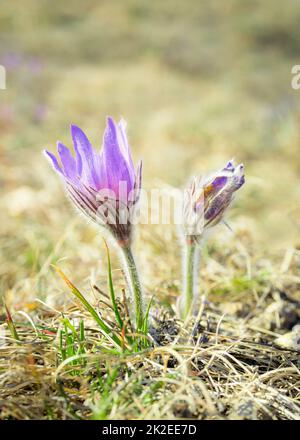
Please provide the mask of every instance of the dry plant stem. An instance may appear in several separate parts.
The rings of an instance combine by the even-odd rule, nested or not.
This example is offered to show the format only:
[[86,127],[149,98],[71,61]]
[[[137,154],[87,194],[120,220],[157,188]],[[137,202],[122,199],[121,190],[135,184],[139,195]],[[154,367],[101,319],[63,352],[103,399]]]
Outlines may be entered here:
[[184,319],[191,313],[193,304],[197,291],[197,283],[198,261],[199,249],[197,244],[193,242],[187,242],[186,246],[185,255],[185,262],[184,266],[185,274],[185,280],[183,301],[182,310],[182,318]]
[[135,261],[132,252],[131,247],[126,245],[121,247],[124,257],[126,274],[128,279],[129,288],[133,295],[135,306],[136,331],[142,330],[144,317],[143,314],[143,305],[142,290]]

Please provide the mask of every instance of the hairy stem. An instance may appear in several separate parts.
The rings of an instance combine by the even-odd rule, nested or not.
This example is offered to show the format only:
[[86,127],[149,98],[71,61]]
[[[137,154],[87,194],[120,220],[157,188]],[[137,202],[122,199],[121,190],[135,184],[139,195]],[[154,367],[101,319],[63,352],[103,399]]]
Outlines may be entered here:
[[181,305],[181,316],[184,320],[188,316],[191,311],[195,297],[197,293],[197,284],[198,262],[198,257],[199,251],[198,247],[196,243],[187,243],[185,251],[184,273],[185,279],[184,290]]
[[135,309],[136,329],[138,331],[142,330],[144,317],[143,314],[143,302],[141,284],[140,282],[136,265],[130,246],[123,246],[121,247],[124,257],[129,287],[133,295],[135,305]]

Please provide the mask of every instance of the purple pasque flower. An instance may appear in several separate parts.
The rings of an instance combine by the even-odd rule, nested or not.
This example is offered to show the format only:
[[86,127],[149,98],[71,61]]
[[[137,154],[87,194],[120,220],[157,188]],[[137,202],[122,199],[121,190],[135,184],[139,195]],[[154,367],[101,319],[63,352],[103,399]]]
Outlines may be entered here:
[[183,216],[184,230],[187,240],[193,242],[197,242],[200,240],[207,229],[219,223],[222,219],[226,210],[232,201],[235,193],[245,182],[243,163],[235,166],[233,159],[226,164],[224,168],[204,178],[200,177],[193,178],[190,186],[185,192],[184,197]]
[[56,143],[61,165],[55,155],[45,149],[45,154],[51,161],[54,168],[62,178],[70,198],[77,208],[98,224],[107,227],[120,244],[128,244],[131,239],[131,223],[134,207],[138,201],[141,185],[141,161],[135,171],[126,134],[126,123],[122,119],[117,125],[112,118],[108,117],[103,139],[103,146],[102,151],[97,151],[93,148],[85,134],[79,127],[72,125],[71,132],[75,153],[75,157],[66,146],[60,142]]

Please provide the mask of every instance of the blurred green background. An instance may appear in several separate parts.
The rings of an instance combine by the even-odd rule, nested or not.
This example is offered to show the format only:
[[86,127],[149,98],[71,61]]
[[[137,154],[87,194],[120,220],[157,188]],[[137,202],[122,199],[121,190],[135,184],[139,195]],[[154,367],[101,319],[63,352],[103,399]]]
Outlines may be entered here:
[[[31,280],[39,274],[34,286],[43,290],[39,283],[48,270],[49,261],[64,257],[68,258],[75,277],[90,276],[91,268],[99,258],[99,250],[95,244],[95,231],[75,215],[65,197],[58,180],[40,153],[45,146],[54,151],[57,138],[71,146],[69,125],[74,122],[85,130],[94,146],[101,146],[106,114],[128,120],[128,133],[135,160],[142,158],[144,162],[144,186],[148,188],[162,183],[182,188],[191,174],[217,169],[232,157],[245,164],[247,183],[238,195],[236,203],[229,216],[232,227],[249,235],[257,252],[284,253],[289,246],[299,246],[300,214],[300,159],[299,152],[300,92],[291,88],[291,66],[300,63],[300,3],[296,0],[282,2],[278,0],[256,1],[251,0],[197,1],[94,0],[59,2],[47,0],[25,0],[21,2],[2,0],[0,7],[0,63],[7,69],[7,90],[0,90],[0,158],[1,212],[0,239],[2,257],[0,273],[4,286],[33,296]],[[154,233],[155,229],[147,225],[145,235],[160,242],[171,237],[166,229]],[[150,253],[145,259],[145,273],[154,260]],[[180,268],[177,261],[176,278]]]

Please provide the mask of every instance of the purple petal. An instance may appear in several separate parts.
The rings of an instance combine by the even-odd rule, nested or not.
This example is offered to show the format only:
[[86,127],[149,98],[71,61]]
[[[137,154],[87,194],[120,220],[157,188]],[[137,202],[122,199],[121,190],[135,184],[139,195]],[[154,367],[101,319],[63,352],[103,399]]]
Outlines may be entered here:
[[236,190],[240,188],[245,182],[244,171],[244,166],[245,165],[241,164],[235,168],[234,178],[233,183],[234,190]]
[[74,141],[73,130],[77,131],[76,130],[77,127],[75,125],[71,124],[70,128],[71,130],[71,134],[72,136],[75,153],[76,166],[78,175],[81,176],[82,172],[82,160],[77,144],[78,143]]
[[223,188],[226,184],[228,179],[226,176],[218,176],[213,180],[212,184],[214,188],[214,190],[218,191]]
[[44,150],[44,153],[47,158],[50,158],[51,162],[53,166],[56,171],[63,175],[62,169],[61,168],[58,163],[57,159],[54,154],[53,154],[47,150]]
[[212,221],[221,210],[222,209],[218,204],[214,203],[206,210],[206,211],[204,216],[206,220],[211,221]]
[[237,176],[235,177],[234,186],[234,190],[238,190],[245,182],[245,178],[243,174],[242,176]]
[[132,176],[132,170],[126,159],[120,149],[117,136],[117,128],[112,118],[108,117],[107,122],[107,126],[104,133],[103,144],[103,157],[104,169],[108,188],[114,191],[117,196],[119,193],[119,182],[126,182],[127,186],[127,195],[133,188],[134,184],[134,180]]
[[235,169],[234,162],[233,160],[230,160],[223,169],[224,170],[228,171],[232,171],[232,173]]
[[66,177],[73,181],[75,181],[77,176],[76,163],[74,158],[69,150],[65,145],[58,141],[57,146],[58,152],[60,157],[64,173]]
[[[100,186],[100,180],[95,169],[94,156],[95,153],[88,139],[83,131],[78,127],[72,124],[71,129],[75,152],[76,152],[77,163],[81,169],[79,173],[82,177],[84,182],[89,185],[96,188]],[[78,161],[79,157],[81,159]]]
[[205,211],[204,217],[208,222],[209,223],[213,222],[219,215],[222,215],[228,206],[232,198],[232,193],[230,192],[224,192],[214,198],[212,202],[209,206]]
[[238,188],[237,189],[241,187],[245,182],[245,178],[243,174],[243,177],[242,175],[238,183]]
[[121,149],[123,150],[126,158],[129,165],[129,170],[132,170],[134,175],[134,167],[130,150],[127,138],[126,130],[127,124],[125,120],[121,119],[118,124],[118,131],[117,129],[119,136],[119,145],[124,147]]

